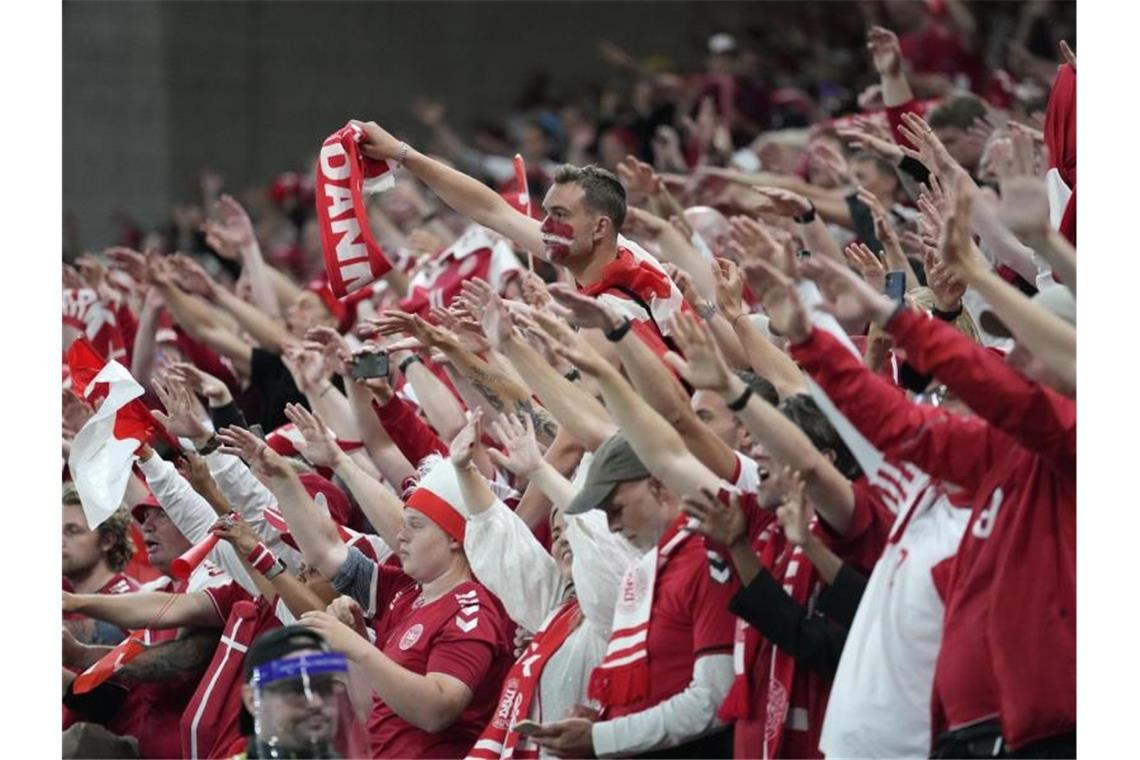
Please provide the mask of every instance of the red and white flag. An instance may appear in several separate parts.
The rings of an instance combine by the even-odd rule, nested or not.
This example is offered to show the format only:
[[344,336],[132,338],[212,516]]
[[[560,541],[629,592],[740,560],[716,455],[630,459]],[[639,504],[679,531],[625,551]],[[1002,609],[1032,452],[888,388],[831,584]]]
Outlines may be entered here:
[[68,465],[89,525],[94,529],[118,509],[128,484],[134,455],[156,426],[147,408],[139,399],[145,391],[121,364],[115,361],[106,361],[85,338],[78,338],[70,347],[67,354],[75,393],[93,403],[102,398],[95,412],[78,432],[72,442]]

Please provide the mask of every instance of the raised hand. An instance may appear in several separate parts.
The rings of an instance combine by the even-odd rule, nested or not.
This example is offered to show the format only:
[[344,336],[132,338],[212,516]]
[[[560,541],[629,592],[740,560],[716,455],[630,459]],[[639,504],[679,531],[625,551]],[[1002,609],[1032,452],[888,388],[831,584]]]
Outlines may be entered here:
[[125,271],[135,282],[141,285],[148,282],[148,274],[147,257],[137,251],[124,247],[111,247],[104,250],[104,254],[113,266]]
[[487,341],[493,349],[498,350],[509,340],[514,330],[513,318],[504,301],[489,284],[482,280],[475,279],[464,282],[463,293],[470,298],[472,306],[476,307],[480,324]]
[[900,117],[902,122],[899,126],[899,131],[917,150],[900,145],[905,154],[919,161],[933,172],[941,174],[946,178],[966,171],[955,161],[939,138],[935,134],[927,122],[913,113],[905,112]]
[[616,329],[622,322],[622,318],[610,308],[596,299],[583,295],[570,286],[562,283],[550,286],[549,291],[556,302],[556,307],[562,307],[557,312],[563,316],[572,324],[578,327],[600,329],[607,332]]
[[725,504],[713,492],[706,488],[702,488],[699,494],[684,496],[682,500],[682,510],[697,522],[696,530],[713,541],[724,546],[729,546],[746,539],[747,520],[740,505],[740,494],[734,491],[728,491],[729,504]]
[[730,248],[738,257],[740,263],[762,259],[771,262],[779,262],[784,250],[768,230],[764,224],[745,216],[735,216],[730,219]]
[[820,174],[834,186],[839,187],[848,187],[856,184],[846,159],[829,143],[822,141],[818,141],[809,148],[808,155],[809,168]]
[[945,312],[954,312],[961,303],[961,299],[967,288],[966,283],[937,258],[932,250],[927,250],[924,261],[927,283],[934,295],[935,307],[939,310]]
[[236,515],[221,516],[210,528],[210,532],[232,545],[239,556],[244,557],[252,553],[260,542],[250,526]]
[[353,119],[353,123],[362,129],[364,136],[360,144],[361,149],[363,153],[373,159],[380,160],[395,158],[399,155],[401,142],[374,122],[364,122]]
[[208,299],[212,299],[218,285],[214,280],[198,262],[179,252],[171,258],[171,262],[181,286],[187,290]]
[[885,288],[886,274],[886,268],[877,255],[863,243],[853,243],[844,248],[844,254],[847,259],[860,273],[869,285],[879,292],[883,292]]
[[882,326],[893,313],[896,305],[894,301],[875,290],[860,277],[846,267],[826,257],[812,257],[801,262],[801,272],[818,283],[828,300],[821,303],[817,308],[833,315],[842,322],[875,322]]
[[904,155],[902,149],[889,136],[885,137],[873,132],[866,122],[857,122],[856,126],[836,129],[837,133],[846,143],[851,148],[872,153],[879,156],[893,165],[897,165],[902,159]]
[[241,457],[256,471],[270,478],[286,478],[293,475],[293,470],[286,459],[272,449],[263,441],[251,432],[243,428],[231,426],[218,431],[217,435],[223,446],[218,450],[231,455]]
[[688,313],[680,313],[670,323],[672,335],[685,358],[671,352],[665,355],[665,361],[671,366],[693,387],[721,392],[728,387],[731,372],[707,327]]
[[71,390],[64,388],[62,392],[62,402],[63,422],[65,427],[70,429],[72,433],[78,432],[93,414],[91,407]]
[[1039,178],[1030,176],[1010,178],[1002,183],[1001,203],[998,209],[998,216],[1002,223],[1019,236],[1040,236],[1050,232],[1048,195],[1045,183]]
[[185,452],[182,457],[182,471],[188,481],[197,493],[203,497],[220,515],[230,511],[229,502],[221,492],[211,473],[204,457],[194,452]]
[[867,48],[871,52],[873,64],[877,73],[881,76],[898,76],[901,71],[901,62],[902,58],[900,42],[896,34],[892,31],[880,26],[872,26],[867,33]]
[[752,190],[766,201],[766,208],[762,210],[786,217],[795,217],[808,213],[812,207],[811,202],[803,196],[786,189],[764,186],[752,186]]
[[504,469],[521,478],[528,478],[543,465],[543,459],[535,438],[531,415],[503,415],[500,420],[496,420],[491,423],[491,430],[496,439],[504,446],[505,453],[492,449],[488,449],[488,455],[497,468]]
[[972,199],[972,182],[967,178],[963,178],[957,192],[955,206],[946,221],[940,245],[940,259],[954,273],[968,279],[968,272],[983,267],[983,262],[975,253],[972,235],[971,221]]
[[722,258],[716,258],[711,264],[711,270],[713,275],[717,305],[723,316],[732,324],[745,312],[743,304],[743,280],[738,266],[732,261]]
[[222,195],[216,205],[215,211],[220,223],[215,225],[215,234],[226,244],[240,249],[253,244],[255,241],[253,225],[245,209],[230,195]]
[[754,292],[759,297],[772,326],[777,332],[795,342],[805,339],[811,332],[812,324],[795,288],[794,277],[763,260],[758,260],[746,266],[744,272]]
[[473,458],[479,445],[483,430],[483,409],[476,407],[468,416],[466,424],[456,435],[449,447],[451,461],[457,470],[471,466]]
[[299,451],[313,466],[334,468],[342,455],[342,451],[337,444],[333,435],[319,418],[300,405],[291,403],[286,405],[285,415],[296,427],[297,431],[303,436],[305,442],[296,444]]
[[154,411],[152,415],[173,435],[193,439],[207,436],[211,433],[204,420],[208,418],[197,399],[192,396],[184,383],[180,382],[170,373],[152,378],[151,386],[167,412]]
[[535,312],[533,316],[538,324],[552,338],[552,347],[556,354],[578,368],[581,372],[595,377],[612,368],[606,359],[602,356],[579,335],[572,330],[563,320],[544,312]]
[[702,300],[696,288],[696,286],[691,274],[671,263],[665,263],[663,267],[666,274],[675,284],[686,302],[695,309],[698,308]]
[[290,372],[299,390],[308,395],[313,395],[321,392],[323,384],[330,378],[333,371],[332,367],[325,359],[324,351],[315,350],[296,345],[290,345],[285,347],[281,355],[282,362]]
[[333,328],[326,326],[318,326],[308,330],[305,335],[306,347],[315,348],[319,347],[323,354],[326,365],[334,372],[343,376],[348,375],[348,367],[352,359],[352,350],[342,335]]
[[539,309],[544,308],[552,302],[552,298],[549,293],[545,282],[540,276],[531,271],[523,272],[521,283],[522,297],[525,303],[534,308]]
[[654,173],[653,167],[630,154],[617,165],[617,174],[628,183],[630,189],[637,193],[647,197],[654,197],[664,189],[661,179]]
[[778,479],[783,489],[783,503],[777,510],[777,518],[789,542],[796,546],[803,547],[811,538],[810,527],[814,512],[812,504],[803,498],[804,480],[801,472],[791,470],[784,465]]

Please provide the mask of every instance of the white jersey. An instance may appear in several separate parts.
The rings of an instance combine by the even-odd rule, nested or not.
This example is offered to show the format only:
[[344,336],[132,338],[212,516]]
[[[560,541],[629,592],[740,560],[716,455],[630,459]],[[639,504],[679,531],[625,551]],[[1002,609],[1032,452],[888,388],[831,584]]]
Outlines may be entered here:
[[[941,484],[913,466],[904,465],[889,478],[896,483],[885,491],[898,497],[894,504],[887,495],[883,501],[897,513],[886,547],[871,574],[845,643],[830,694],[819,745],[826,757],[851,758],[927,757],[931,744],[930,706],[934,671],[942,636],[944,605],[936,580],[958,549],[971,510],[953,505]],[[892,469],[891,464],[883,463],[872,479]]]

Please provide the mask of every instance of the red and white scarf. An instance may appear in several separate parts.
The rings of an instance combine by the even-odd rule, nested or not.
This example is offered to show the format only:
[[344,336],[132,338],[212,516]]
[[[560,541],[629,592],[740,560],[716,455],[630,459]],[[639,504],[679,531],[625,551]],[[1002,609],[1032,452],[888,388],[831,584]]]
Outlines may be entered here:
[[629,704],[647,697],[649,693],[649,657],[647,640],[657,576],[664,569],[670,558],[693,535],[685,526],[687,519],[683,514],[672,523],[655,548],[630,565],[622,579],[611,635],[603,662],[592,671],[587,695],[605,707]]
[[317,209],[329,286],[335,296],[340,298],[367,285],[388,271],[392,266],[372,235],[364,195],[383,191],[393,186],[394,176],[388,162],[370,159],[359,151],[359,142],[363,137],[362,129],[351,122],[324,140],[317,165],[315,202]]
[[530,645],[515,662],[506,679],[495,714],[467,757],[483,760],[496,760],[508,758],[538,758],[538,746],[527,740],[511,728],[520,720],[527,717],[544,668],[551,656],[560,649],[581,620],[581,612],[577,599],[571,599],[554,612],[535,635]]
[[[767,667],[767,693],[762,758],[777,757],[788,718],[796,666],[794,657],[771,644],[754,628],[738,618],[736,624],[733,657],[735,680],[718,713],[718,717],[725,722],[753,718],[758,706],[751,704],[752,686],[751,677],[762,666]],[[814,574],[800,547],[794,547],[784,539],[777,526],[771,525],[762,531],[752,545],[760,557],[761,565],[782,582],[784,591],[798,604],[806,607],[811,592]],[[757,662],[764,653],[764,663]]]

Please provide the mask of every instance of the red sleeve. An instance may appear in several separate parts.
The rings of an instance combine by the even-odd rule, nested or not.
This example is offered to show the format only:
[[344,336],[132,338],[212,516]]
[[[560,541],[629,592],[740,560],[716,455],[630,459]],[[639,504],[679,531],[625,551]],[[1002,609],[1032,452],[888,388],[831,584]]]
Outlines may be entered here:
[[839,536],[825,521],[819,520],[820,534],[827,546],[846,563],[853,565],[868,576],[885,548],[895,516],[883,503],[879,488],[868,482],[865,476],[852,483],[854,506],[850,531],[846,536]]
[[124,299],[115,310],[116,321],[123,339],[128,359],[133,358],[133,352],[138,326],[138,321],[135,315]]
[[[415,581],[403,571],[399,565],[373,562],[374,570],[373,578],[375,583],[373,595],[373,609],[375,619],[379,620],[383,618],[390,604],[398,593],[408,590],[415,585]],[[395,553],[390,557],[395,558]]]
[[916,149],[914,145],[902,135],[898,125],[902,124],[901,115],[905,113],[913,113],[920,117],[924,117],[926,111],[925,104],[913,99],[899,105],[886,107],[885,112],[892,136],[896,143],[905,147]]
[[209,587],[203,590],[214,606],[219,616],[219,622],[224,623],[228,618],[233,605],[241,601],[252,600],[251,596],[235,580],[219,586]]
[[706,546],[700,536],[690,540],[700,541],[700,551],[693,554],[694,560],[698,565],[694,572],[693,653],[697,657],[707,654],[724,653],[732,651],[735,632],[735,615],[729,611],[730,600],[741,587],[737,574],[726,570],[732,565],[726,556],[718,555]]
[[889,456],[912,462],[930,475],[972,490],[988,472],[990,463],[1006,453],[1010,441],[977,417],[965,417],[936,409],[912,404],[900,390],[866,369],[862,363],[839,344],[835,337],[820,329],[814,329],[807,340],[789,348],[790,353],[823,389],[836,406],[873,445]]
[[385,405],[373,403],[373,407],[381,424],[395,444],[414,467],[425,457],[433,453],[438,453],[443,456],[448,456],[448,448],[429,425],[423,421],[408,402],[394,394]]
[[937,377],[981,418],[1018,441],[1024,448],[1052,461],[1055,466],[1075,471],[1076,455],[1076,402],[1023,376],[992,353],[968,339],[952,326],[907,308],[886,327],[899,347],[906,350],[909,362],[919,371]]
[[440,673],[456,678],[475,692],[486,677],[494,659],[493,646],[488,641],[468,638],[450,620],[439,636],[433,642],[426,669],[426,673]]

